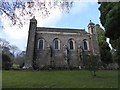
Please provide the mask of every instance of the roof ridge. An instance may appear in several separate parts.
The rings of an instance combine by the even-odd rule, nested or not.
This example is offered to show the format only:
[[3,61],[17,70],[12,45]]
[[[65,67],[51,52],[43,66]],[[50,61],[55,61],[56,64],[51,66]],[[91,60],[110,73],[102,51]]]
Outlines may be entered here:
[[85,29],[72,28],[60,28],[54,27],[56,28],[52,27],[37,27],[37,29],[41,29],[39,28],[44,29],[50,29],[63,30],[78,30],[81,31],[79,30],[85,31]]

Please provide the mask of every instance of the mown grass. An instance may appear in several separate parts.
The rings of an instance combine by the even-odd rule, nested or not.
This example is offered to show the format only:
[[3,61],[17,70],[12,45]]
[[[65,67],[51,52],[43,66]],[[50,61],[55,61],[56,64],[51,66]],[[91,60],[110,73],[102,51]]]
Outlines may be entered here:
[[3,71],[2,74],[2,84],[3,88],[117,88],[118,86],[118,71],[108,71],[106,70],[102,71],[98,71],[97,73],[97,77],[92,77],[89,71],[82,70],[78,71],[77,70],[71,71],[67,70],[69,71]]
[[0,70],[0,90],[1,90],[2,86],[2,70]]

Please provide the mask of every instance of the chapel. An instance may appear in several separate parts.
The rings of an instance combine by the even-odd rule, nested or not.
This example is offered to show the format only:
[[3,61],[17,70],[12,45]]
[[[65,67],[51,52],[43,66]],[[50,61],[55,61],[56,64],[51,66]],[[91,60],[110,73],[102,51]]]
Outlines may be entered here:
[[97,37],[96,26],[90,19],[90,21],[87,27],[88,27],[88,32],[84,29],[77,29],[63,28],[59,28],[41,27],[37,27],[37,21],[34,16],[30,21],[28,36],[27,48],[26,53],[26,59],[25,64],[26,68],[40,69],[49,68],[73,68],[84,67],[84,59],[86,56],[87,55],[91,55],[91,54],[100,56],[98,41]]

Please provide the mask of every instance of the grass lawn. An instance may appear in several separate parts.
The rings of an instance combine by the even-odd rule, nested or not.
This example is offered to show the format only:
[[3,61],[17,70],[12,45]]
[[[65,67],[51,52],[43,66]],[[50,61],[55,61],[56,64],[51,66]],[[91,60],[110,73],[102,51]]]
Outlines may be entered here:
[[93,78],[91,75],[90,71],[81,70],[79,71],[75,70],[71,71],[67,70],[68,71],[3,71],[2,74],[2,84],[3,88],[117,88],[118,86],[118,71],[110,71],[106,70],[100,71],[97,72],[97,77]]
[[1,90],[2,86],[2,70],[0,70],[0,90]]

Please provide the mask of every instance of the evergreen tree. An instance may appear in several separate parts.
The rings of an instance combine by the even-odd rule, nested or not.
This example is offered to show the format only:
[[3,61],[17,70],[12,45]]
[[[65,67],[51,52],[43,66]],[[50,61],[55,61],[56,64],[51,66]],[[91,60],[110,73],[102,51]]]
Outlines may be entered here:
[[109,39],[110,37],[110,42],[113,48],[116,49],[118,60],[117,60],[119,64],[120,62],[119,62],[120,60],[120,24],[119,26],[120,22],[120,2],[99,2],[100,5],[99,10],[101,14],[100,19],[101,23],[105,29],[105,34]]
[[110,51],[111,50],[108,43],[107,43],[105,35],[105,32],[97,23],[96,27],[98,38],[99,45],[100,49],[101,61],[107,64],[108,64],[112,62],[112,55]]

